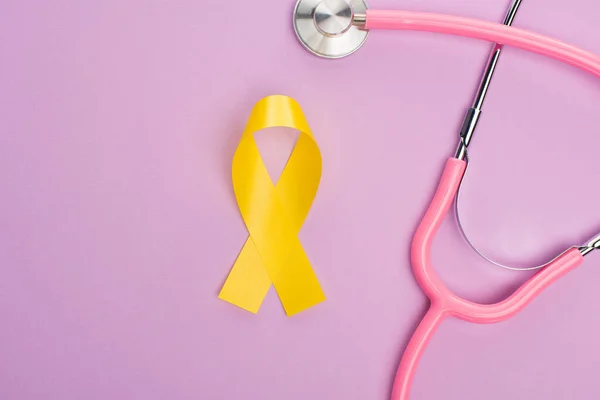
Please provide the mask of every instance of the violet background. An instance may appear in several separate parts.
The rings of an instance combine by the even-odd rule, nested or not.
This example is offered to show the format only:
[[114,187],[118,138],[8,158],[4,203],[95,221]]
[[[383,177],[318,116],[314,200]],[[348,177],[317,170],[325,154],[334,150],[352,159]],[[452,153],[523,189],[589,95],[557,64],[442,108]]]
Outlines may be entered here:
[[[0,400],[140,399],[367,400],[387,399],[403,348],[428,304],[413,278],[408,260],[411,236],[430,199],[446,158],[454,152],[458,130],[491,46],[485,42],[426,33],[373,31],[364,47],[350,58],[334,61],[315,58],[298,44],[291,26],[292,0],[239,1],[145,0],[116,1],[3,0],[0,15]],[[472,162],[463,193],[465,226],[484,250],[506,262],[527,263],[545,261],[572,244],[582,242],[600,228],[598,108],[600,81],[577,69],[508,47],[502,56],[471,151]],[[216,296],[247,235],[230,187],[230,161],[251,108],[260,97],[277,93],[293,96],[302,104],[325,159],[319,194],[300,235],[329,300],[293,318],[286,318],[273,290],[256,316],[218,300]],[[411,399],[600,399],[598,338],[600,257],[593,255],[510,321],[484,327],[450,319],[438,331],[418,368]],[[500,301],[529,275],[488,267],[465,245],[451,217],[442,227],[432,255],[442,279],[461,296],[481,302]],[[600,3],[593,0],[524,0],[514,25],[550,35],[600,54]],[[501,22],[509,0],[371,0],[371,8],[401,8],[454,14]],[[264,156],[273,172],[282,165],[291,146],[291,136],[265,133],[260,139]]]

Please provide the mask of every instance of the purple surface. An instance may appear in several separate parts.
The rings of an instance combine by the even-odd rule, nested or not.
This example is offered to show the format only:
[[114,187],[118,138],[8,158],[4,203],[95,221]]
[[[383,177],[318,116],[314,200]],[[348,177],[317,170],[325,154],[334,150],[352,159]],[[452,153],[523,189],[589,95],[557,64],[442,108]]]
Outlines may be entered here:
[[[4,0],[0,17],[0,400],[238,399],[269,400],[387,399],[401,352],[428,303],[411,276],[408,244],[434,188],[446,157],[454,150],[457,131],[490,47],[487,43],[423,33],[373,32],[362,50],[343,61],[319,60],[300,48],[290,24],[293,1],[146,1]],[[581,242],[600,227],[598,110],[600,82],[576,69],[513,49],[505,49],[472,150],[472,163],[464,190],[464,223],[482,247],[503,261],[536,262],[552,257],[566,245]],[[286,318],[273,290],[256,317],[219,300],[216,296],[247,235],[234,201],[230,181],[230,161],[251,107],[262,95],[289,94],[302,104],[325,158],[321,190],[300,236],[328,297],[327,302],[295,317]],[[418,368],[412,399],[600,399],[597,371],[600,350],[597,346],[600,257],[591,255],[584,266],[557,283],[514,319],[497,325],[479,326],[453,320],[443,324]],[[450,219],[439,234],[433,256],[443,280],[460,294],[476,301],[499,301],[527,276],[485,266],[465,245]],[[590,0],[525,0],[514,25],[543,32],[600,54],[599,2]],[[370,7],[424,10],[501,21],[509,0],[373,0]],[[270,163],[282,162],[291,140],[266,136],[262,149]]]

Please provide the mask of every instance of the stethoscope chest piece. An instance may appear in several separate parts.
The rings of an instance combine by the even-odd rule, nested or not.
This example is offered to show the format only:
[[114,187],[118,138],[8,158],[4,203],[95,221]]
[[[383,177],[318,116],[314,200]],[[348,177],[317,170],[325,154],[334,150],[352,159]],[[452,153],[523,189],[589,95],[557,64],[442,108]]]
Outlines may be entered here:
[[352,54],[362,46],[368,35],[368,30],[360,29],[355,23],[355,14],[364,15],[368,7],[366,1],[362,0],[299,0],[294,11],[294,28],[297,36],[304,47],[317,56],[328,58],[340,58]]

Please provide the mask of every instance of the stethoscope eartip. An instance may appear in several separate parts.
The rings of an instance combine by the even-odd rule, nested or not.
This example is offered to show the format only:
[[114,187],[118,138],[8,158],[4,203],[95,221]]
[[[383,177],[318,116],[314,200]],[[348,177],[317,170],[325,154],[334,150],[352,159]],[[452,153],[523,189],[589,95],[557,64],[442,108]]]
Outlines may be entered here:
[[356,17],[365,15],[368,6],[365,0],[298,0],[294,12],[294,29],[298,38],[304,47],[315,55],[326,58],[339,58],[347,56],[358,50],[365,41],[368,35],[368,31],[358,26]]

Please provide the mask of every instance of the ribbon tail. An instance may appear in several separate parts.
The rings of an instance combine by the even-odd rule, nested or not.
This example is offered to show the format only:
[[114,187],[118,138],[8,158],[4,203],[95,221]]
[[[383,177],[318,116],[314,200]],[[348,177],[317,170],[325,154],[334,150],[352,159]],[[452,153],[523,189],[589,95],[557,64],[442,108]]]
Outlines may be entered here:
[[273,277],[274,286],[285,310],[287,316],[292,316],[316,305],[326,300],[326,297],[314,271],[298,239],[283,270],[277,277]]
[[251,238],[248,238],[219,294],[219,298],[252,313],[256,314],[268,292],[271,285],[271,280],[269,277],[254,243]]

